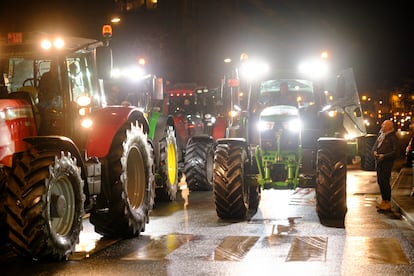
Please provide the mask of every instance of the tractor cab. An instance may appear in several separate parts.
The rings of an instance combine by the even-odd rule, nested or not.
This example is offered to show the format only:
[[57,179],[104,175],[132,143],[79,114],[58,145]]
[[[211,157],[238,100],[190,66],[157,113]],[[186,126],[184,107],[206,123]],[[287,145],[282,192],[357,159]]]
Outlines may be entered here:
[[63,135],[74,139],[76,132],[75,122],[91,112],[100,108],[106,103],[103,94],[102,84],[94,75],[96,71],[93,67],[95,55],[104,51],[97,51],[96,47],[100,47],[102,43],[91,39],[79,38],[72,38],[64,40],[61,38],[48,36],[36,33],[16,33],[0,38],[0,72],[2,76],[3,92],[3,97],[16,96],[20,95],[31,101],[36,120],[37,128],[39,135]]

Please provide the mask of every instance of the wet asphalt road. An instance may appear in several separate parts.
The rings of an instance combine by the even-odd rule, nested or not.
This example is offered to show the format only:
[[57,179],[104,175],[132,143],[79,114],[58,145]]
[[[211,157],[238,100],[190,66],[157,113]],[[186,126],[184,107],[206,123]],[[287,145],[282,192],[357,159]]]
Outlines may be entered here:
[[367,172],[349,167],[347,178],[347,198],[348,210],[345,229],[326,227],[320,224],[315,210],[314,189],[282,190],[263,190],[259,211],[244,221],[224,221],[217,218],[214,207],[212,192],[190,192],[189,204],[185,209],[184,201],[181,197],[175,202],[158,204],[151,214],[150,221],[142,235],[138,238],[126,240],[108,240],[95,233],[85,217],[84,227],[77,250],[68,261],[60,263],[38,263],[15,256],[9,247],[1,247],[0,264],[2,275],[292,275],[379,275],[414,275],[414,228],[396,211],[385,213],[377,212],[375,205],[379,197],[379,193],[374,172]]

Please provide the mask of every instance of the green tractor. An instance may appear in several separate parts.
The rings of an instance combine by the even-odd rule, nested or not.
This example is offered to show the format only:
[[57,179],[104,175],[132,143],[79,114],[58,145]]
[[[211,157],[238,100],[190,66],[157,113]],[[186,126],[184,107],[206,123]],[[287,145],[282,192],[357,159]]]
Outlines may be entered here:
[[[232,114],[226,132],[226,138],[218,140],[215,147],[213,180],[214,184],[214,196],[217,215],[224,219],[238,219],[245,218],[249,211],[257,212],[262,189],[295,189],[299,187],[316,187],[316,209],[322,224],[335,227],[344,227],[344,221],[347,210],[346,199],[347,143],[344,135],[362,136],[366,134],[357,90],[352,69],[347,69],[336,75],[320,79],[304,78],[303,74],[295,73],[278,73],[276,77],[258,82],[248,82],[247,93],[239,93],[243,86],[243,78],[240,87],[236,86],[240,82],[228,81],[237,84],[226,93],[226,101]],[[289,102],[289,97],[295,100]]]

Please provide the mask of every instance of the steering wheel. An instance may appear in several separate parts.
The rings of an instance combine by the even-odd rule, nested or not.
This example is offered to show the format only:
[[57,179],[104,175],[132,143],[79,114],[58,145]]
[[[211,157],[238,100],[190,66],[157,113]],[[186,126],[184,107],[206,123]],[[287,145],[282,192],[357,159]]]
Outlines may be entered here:
[[34,88],[35,84],[35,79],[33,78],[28,78],[24,80],[23,85],[24,86],[33,86]]

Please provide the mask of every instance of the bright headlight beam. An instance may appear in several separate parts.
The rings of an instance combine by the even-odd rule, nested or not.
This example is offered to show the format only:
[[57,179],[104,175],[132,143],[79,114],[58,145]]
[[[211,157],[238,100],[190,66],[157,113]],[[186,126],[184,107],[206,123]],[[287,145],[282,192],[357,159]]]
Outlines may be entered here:
[[52,46],[52,44],[50,40],[45,39],[41,41],[41,48],[46,50],[51,48]]
[[93,121],[91,119],[85,118],[86,119],[82,120],[81,125],[82,127],[87,129],[91,127],[93,125]]
[[296,132],[300,131],[301,127],[301,121],[299,119],[296,119],[288,121],[287,126],[287,128],[289,131]]
[[259,121],[258,124],[258,129],[259,131],[263,131],[272,130],[274,126],[275,123],[270,121]]
[[254,80],[264,75],[269,71],[269,67],[268,64],[258,60],[246,60],[240,67],[240,71],[241,77],[246,79],[253,80]]
[[65,44],[63,39],[59,38],[58,38],[54,40],[53,44],[55,48],[60,49],[64,47],[64,43]]
[[85,95],[83,95],[79,96],[76,100],[77,104],[82,107],[87,106],[91,104],[91,98],[89,96]]
[[300,72],[305,74],[313,78],[318,78],[322,77],[327,74],[329,70],[327,62],[323,60],[317,59],[311,59],[313,60],[306,61],[301,63],[298,68]]

